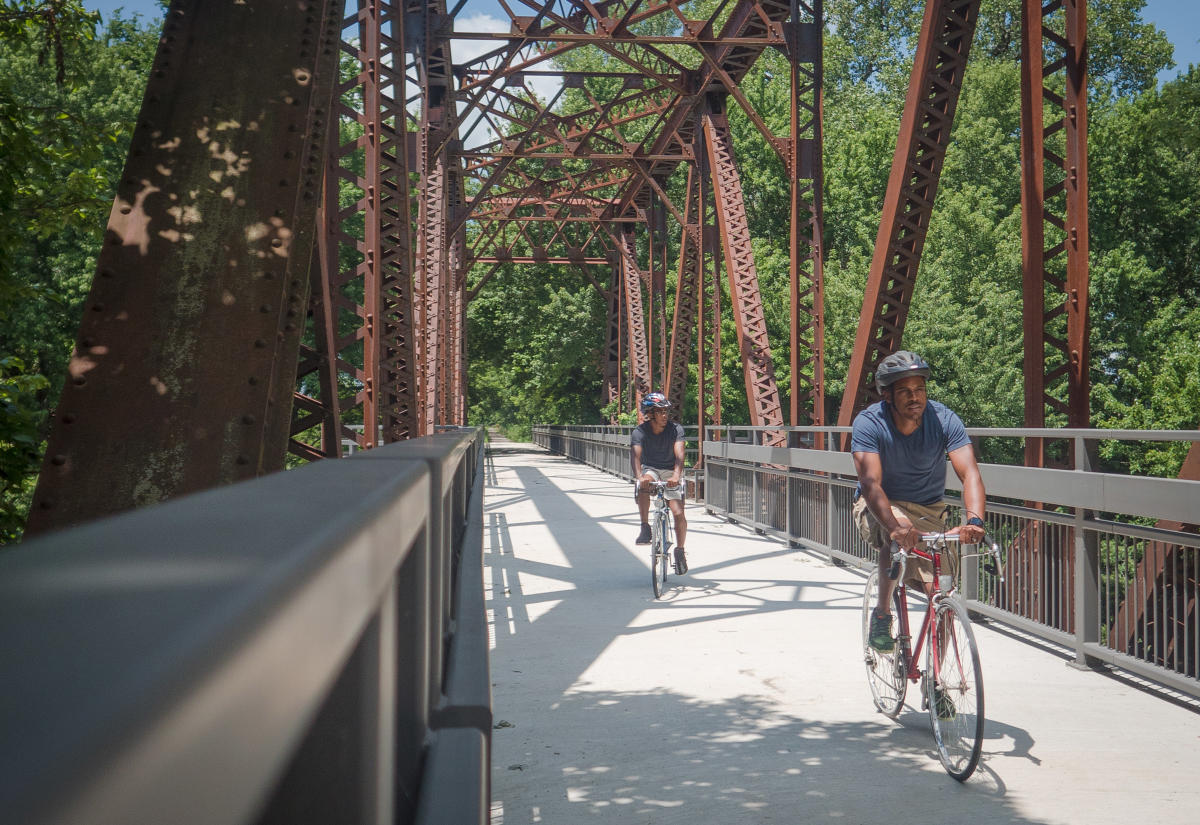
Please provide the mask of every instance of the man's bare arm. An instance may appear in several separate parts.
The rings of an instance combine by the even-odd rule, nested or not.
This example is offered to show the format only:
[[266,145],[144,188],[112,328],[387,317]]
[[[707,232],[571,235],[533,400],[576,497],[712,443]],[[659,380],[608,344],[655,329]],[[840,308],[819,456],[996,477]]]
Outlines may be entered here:
[[668,481],[672,487],[677,486],[682,477],[685,461],[685,450],[686,442],[682,440],[674,442],[674,471],[672,476]]
[[879,454],[871,452],[853,452],[852,457],[859,480],[859,485],[868,508],[884,528],[892,540],[907,548],[916,547],[920,541],[920,532],[906,519],[897,519],[891,508],[890,501],[882,488],[882,465]]
[[[963,485],[964,522],[971,517],[983,518],[986,507],[986,494],[972,445],[967,444],[949,453],[951,464]],[[966,543],[976,543],[983,539],[984,528],[974,525],[964,524],[959,531],[960,539]]]

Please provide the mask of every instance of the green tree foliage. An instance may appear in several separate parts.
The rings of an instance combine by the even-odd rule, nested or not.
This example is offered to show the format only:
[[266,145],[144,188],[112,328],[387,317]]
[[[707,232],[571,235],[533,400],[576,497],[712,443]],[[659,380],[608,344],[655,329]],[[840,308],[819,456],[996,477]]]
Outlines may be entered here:
[[149,28],[139,19],[114,18],[96,32],[97,16],[84,10],[80,2],[6,2],[0,2],[0,201],[0,474],[0,538],[7,541],[19,535],[41,455],[48,410],[58,396],[104,228],[157,41],[157,27]]

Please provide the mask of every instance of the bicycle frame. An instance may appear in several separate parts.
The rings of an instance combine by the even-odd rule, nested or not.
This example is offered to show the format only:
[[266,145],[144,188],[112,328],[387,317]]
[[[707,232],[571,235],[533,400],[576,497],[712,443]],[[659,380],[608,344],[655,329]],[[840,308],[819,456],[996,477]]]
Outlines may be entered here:
[[[903,580],[904,565],[901,565],[900,579],[897,583],[897,593],[899,601],[898,632],[897,636],[907,661],[906,675],[910,682],[916,684],[923,674],[918,665],[926,640],[932,636],[932,626],[938,601],[947,596],[949,592],[940,590],[941,570],[940,566],[941,552],[935,549],[932,553],[916,549],[912,549],[904,552],[932,561],[934,569],[934,590],[928,600],[915,648],[910,648],[911,640],[906,587]],[[937,679],[940,675],[940,656],[933,656],[934,670],[932,678]]]

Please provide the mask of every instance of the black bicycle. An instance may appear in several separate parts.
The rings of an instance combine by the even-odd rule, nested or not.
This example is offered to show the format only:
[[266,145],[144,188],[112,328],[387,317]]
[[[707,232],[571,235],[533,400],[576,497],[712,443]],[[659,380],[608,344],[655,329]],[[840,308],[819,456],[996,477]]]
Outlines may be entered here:
[[650,515],[651,533],[651,559],[652,587],[655,598],[660,598],[665,586],[673,535],[673,518],[664,493],[669,485],[663,481],[642,482],[648,485],[651,495],[651,511]]

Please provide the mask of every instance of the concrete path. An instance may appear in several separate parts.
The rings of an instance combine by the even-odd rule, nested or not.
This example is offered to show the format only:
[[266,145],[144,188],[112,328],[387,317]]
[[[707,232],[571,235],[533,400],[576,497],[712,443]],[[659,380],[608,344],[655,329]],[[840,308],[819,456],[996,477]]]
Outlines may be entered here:
[[485,582],[493,640],[493,825],[601,823],[973,823],[1200,823],[1200,705],[1109,675],[1073,669],[1063,652],[977,624],[986,690],[987,724],[982,766],[965,785],[948,778],[937,760],[928,719],[912,698],[896,722],[874,712],[858,651],[863,576],[708,515],[701,506],[688,505],[690,573],[668,579],[668,591],[660,602],[652,598],[647,548],[634,546],[637,520],[630,483],[531,446],[494,440],[487,469]]

